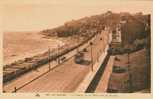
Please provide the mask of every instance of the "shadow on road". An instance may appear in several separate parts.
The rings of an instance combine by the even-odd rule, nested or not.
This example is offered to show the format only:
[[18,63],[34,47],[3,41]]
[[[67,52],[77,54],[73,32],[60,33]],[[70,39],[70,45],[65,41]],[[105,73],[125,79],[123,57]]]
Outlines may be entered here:
[[94,91],[95,91],[100,80],[104,72],[106,66],[110,57],[110,55],[108,54],[105,59],[101,66],[100,67],[100,68],[97,72],[93,79],[89,85],[86,91],[84,92],[87,93],[94,93]]

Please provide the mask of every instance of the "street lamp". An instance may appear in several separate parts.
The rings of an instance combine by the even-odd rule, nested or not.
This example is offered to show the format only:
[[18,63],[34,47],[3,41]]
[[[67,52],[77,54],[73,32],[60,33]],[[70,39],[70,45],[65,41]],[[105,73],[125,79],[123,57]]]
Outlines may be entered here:
[[57,58],[58,64],[60,64],[60,60],[59,56],[60,52],[60,44],[58,44],[58,46],[57,50],[58,48],[57,53]]
[[94,43],[90,42],[91,50],[91,69],[93,72],[93,59],[92,50],[92,46],[93,44]]
[[48,55],[49,67],[49,72],[51,68],[50,59],[50,46],[48,49]]
[[14,92],[17,92],[17,88],[15,86],[14,88]]

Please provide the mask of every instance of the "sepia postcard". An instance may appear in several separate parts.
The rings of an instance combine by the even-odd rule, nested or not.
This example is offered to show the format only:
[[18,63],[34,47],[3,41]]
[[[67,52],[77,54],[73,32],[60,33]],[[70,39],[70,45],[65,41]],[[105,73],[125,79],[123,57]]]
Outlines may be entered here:
[[151,67],[151,38],[153,6],[153,0],[0,0],[0,41],[1,48],[0,61],[1,67],[0,71],[1,89],[0,98],[43,98],[108,98],[124,98],[122,97],[131,98],[151,98],[152,94],[151,81],[151,76],[152,72]]

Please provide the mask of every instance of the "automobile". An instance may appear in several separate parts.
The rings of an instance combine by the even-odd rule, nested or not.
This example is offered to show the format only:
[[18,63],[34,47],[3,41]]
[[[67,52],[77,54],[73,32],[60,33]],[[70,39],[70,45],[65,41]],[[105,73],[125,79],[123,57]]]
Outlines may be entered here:
[[75,60],[74,58],[75,63],[79,64],[83,62],[84,58],[84,53],[80,52],[78,52],[75,56]]

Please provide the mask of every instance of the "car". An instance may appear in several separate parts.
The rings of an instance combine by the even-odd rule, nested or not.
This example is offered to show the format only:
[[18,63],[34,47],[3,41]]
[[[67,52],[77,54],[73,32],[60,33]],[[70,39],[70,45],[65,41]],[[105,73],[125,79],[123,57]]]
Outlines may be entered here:
[[83,62],[84,58],[84,53],[80,52],[78,52],[75,56],[75,60],[74,58],[75,62],[75,63],[79,64]]

